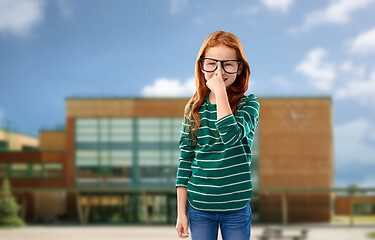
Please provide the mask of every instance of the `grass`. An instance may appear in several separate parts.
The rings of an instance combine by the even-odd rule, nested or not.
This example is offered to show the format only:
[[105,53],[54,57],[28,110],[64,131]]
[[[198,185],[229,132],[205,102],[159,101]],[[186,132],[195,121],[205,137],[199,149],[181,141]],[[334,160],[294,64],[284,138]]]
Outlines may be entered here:
[[375,238],[375,232],[370,232],[366,235],[371,238]]
[[[365,216],[354,216],[354,220],[353,218],[354,224],[375,224],[375,215],[369,215]],[[349,224],[350,222],[350,216],[346,215],[335,215],[337,216],[333,216],[332,221],[333,224],[340,224],[344,223],[345,224]]]

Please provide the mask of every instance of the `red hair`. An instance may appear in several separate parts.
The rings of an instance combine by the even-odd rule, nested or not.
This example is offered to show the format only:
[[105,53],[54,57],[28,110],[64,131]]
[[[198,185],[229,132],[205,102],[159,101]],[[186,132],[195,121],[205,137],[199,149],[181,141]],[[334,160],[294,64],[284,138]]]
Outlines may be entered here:
[[187,124],[191,126],[191,134],[194,141],[197,142],[196,133],[199,128],[201,121],[199,113],[199,109],[203,102],[205,97],[210,90],[206,85],[206,81],[203,72],[201,71],[200,58],[203,57],[206,52],[209,48],[215,47],[222,45],[232,48],[236,50],[237,58],[242,61],[242,70],[235,80],[227,89],[229,103],[233,114],[235,114],[236,108],[241,99],[246,95],[243,94],[247,91],[250,73],[250,68],[245,56],[242,45],[238,37],[231,33],[222,31],[217,31],[210,34],[203,43],[198,53],[195,68],[195,79],[196,91],[192,98],[187,103],[185,107],[184,113]]

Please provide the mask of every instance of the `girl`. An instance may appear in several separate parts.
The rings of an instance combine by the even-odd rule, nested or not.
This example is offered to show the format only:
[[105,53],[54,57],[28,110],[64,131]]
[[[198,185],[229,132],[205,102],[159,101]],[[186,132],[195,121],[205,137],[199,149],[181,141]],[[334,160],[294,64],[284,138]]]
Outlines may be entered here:
[[[178,213],[176,229],[180,239],[189,237],[188,226],[188,219],[193,240],[216,240],[219,226],[224,240],[249,240],[251,231],[250,225],[251,219],[250,199],[252,195],[252,185],[250,172],[251,154],[251,148],[259,114],[259,103],[256,97],[252,94],[248,96],[244,95],[248,88],[250,69],[244,54],[242,44],[236,36],[228,32],[218,31],[208,36],[199,50],[195,68],[195,82],[197,90],[193,97],[186,104],[179,145],[180,155],[176,181],[178,205]],[[186,204],[188,200],[188,217],[186,214]]]

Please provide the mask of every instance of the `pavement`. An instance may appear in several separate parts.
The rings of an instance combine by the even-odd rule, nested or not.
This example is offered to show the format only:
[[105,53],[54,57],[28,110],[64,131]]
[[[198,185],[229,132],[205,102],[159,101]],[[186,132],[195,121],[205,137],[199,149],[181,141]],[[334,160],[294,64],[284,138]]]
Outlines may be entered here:
[[[91,225],[87,226],[30,226],[22,228],[10,229],[4,229],[0,228],[0,240],[166,240],[179,239],[175,230],[174,226],[170,225],[166,226],[165,225],[135,226],[98,226]],[[363,226],[353,226],[355,227],[345,226],[317,225],[295,225],[281,226],[273,225],[270,227],[281,228],[284,236],[292,236],[300,233],[301,229],[305,229],[308,231],[307,240],[364,240],[375,239],[367,237],[368,232],[375,232],[375,225]],[[251,240],[257,240],[267,226],[262,226],[252,225],[252,231]],[[221,238],[219,233],[219,240]]]

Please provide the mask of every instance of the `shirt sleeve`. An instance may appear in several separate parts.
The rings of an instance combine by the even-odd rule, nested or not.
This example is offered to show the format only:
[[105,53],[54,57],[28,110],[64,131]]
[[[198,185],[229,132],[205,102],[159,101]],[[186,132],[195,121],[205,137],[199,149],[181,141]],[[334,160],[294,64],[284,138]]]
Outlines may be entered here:
[[232,114],[227,115],[216,121],[215,123],[221,139],[224,144],[229,147],[234,145],[245,137],[253,135],[259,118],[259,102],[255,96],[252,94],[245,98],[245,103],[240,103],[237,110],[236,117]]
[[195,148],[196,144],[193,140],[191,136],[190,130],[190,126],[186,122],[186,117],[185,120],[182,124],[179,145],[180,153],[178,169],[177,171],[176,186],[177,187],[179,186],[186,187],[191,175],[191,164],[195,156]]

